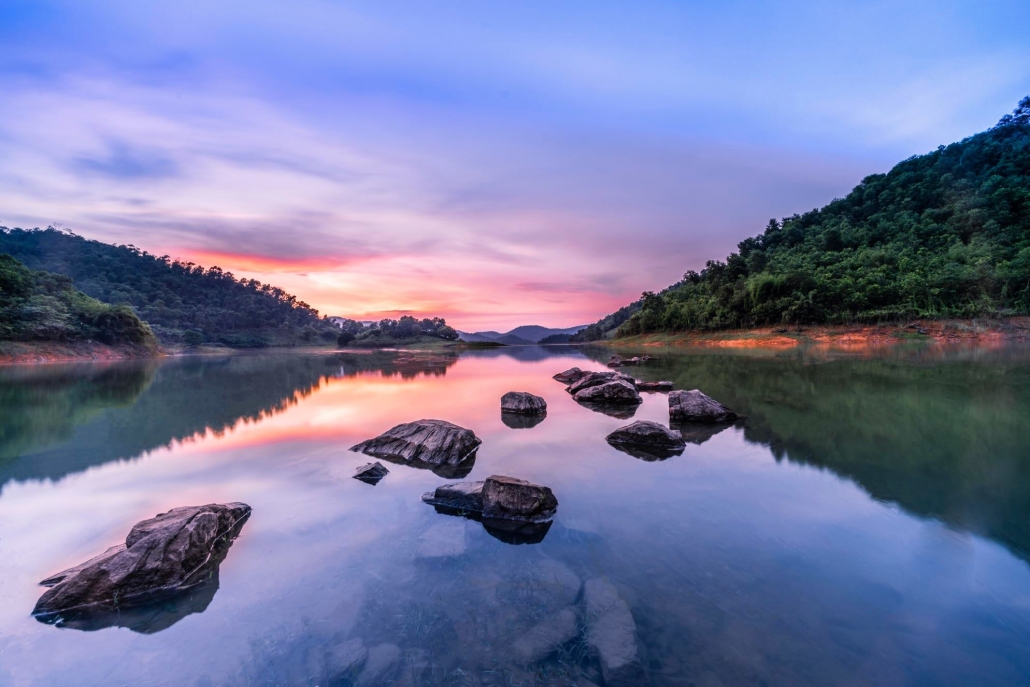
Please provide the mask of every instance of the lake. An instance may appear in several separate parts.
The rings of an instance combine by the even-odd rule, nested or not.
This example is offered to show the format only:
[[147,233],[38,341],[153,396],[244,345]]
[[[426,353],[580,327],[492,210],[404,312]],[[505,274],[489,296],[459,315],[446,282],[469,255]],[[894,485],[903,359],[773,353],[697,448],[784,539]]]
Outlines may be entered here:
[[[602,370],[611,348],[515,347],[454,353],[279,353],[0,369],[0,685],[217,685],[334,684],[463,685],[604,684],[596,655],[587,643],[583,585],[603,579],[630,610],[640,662],[651,685],[1011,685],[1030,681],[1030,353],[1026,348],[946,350],[905,346],[855,354],[822,351],[748,352],[653,348],[656,360],[627,370],[638,378],[702,390],[748,418],[718,431],[688,430],[686,451],[664,460],[643,460],[608,446],[605,435],[632,420],[578,405],[551,376],[572,366]],[[242,501],[254,509],[211,584],[162,603],[91,623],[46,624],[31,617],[42,579],[122,542],[133,524],[174,507]],[[550,486],[560,502],[551,527],[528,539],[508,537],[473,520],[438,513],[419,496],[452,479],[481,480],[496,473]],[[375,487],[351,478],[354,468],[371,460],[347,449],[404,421],[439,418],[472,429],[484,441],[473,462],[448,475],[386,462],[390,473]],[[570,607],[577,622],[575,637],[533,663],[520,662],[513,652],[527,633]],[[548,416],[535,426],[508,426],[500,415],[499,398],[513,389],[545,397]],[[632,418],[668,422],[667,395],[647,392]],[[369,650],[364,664],[339,673],[340,647],[357,645]]]

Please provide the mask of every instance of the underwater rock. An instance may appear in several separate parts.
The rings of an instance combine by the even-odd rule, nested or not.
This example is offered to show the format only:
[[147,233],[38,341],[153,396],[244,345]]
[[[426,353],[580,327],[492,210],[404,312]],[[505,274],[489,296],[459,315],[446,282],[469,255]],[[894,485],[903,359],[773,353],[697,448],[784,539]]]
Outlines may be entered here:
[[710,423],[734,421],[738,418],[738,414],[696,389],[688,391],[679,390],[669,393],[669,400],[670,418],[675,421],[684,422],[682,421]]
[[353,674],[366,661],[369,652],[360,638],[355,638],[336,645],[326,651],[326,662],[330,683],[335,684]]
[[76,622],[91,624],[90,615],[95,614],[101,626],[106,626],[102,619],[112,612],[116,615],[123,608],[149,604],[211,581],[216,575],[218,567],[252,509],[242,502],[176,508],[134,525],[124,543],[110,548],[101,555],[45,579],[40,583],[51,588],[40,597],[32,613],[44,622],[66,622],[69,610]]
[[494,475],[481,482],[458,483],[439,486],[435,491],[424,494],[422,500],[431,505],[456,511],[477,513],[485,519],[511,520],[525,522],[542,522],[554,516],[558,502],[549,488],[510,477]]
[[355,469],[353,478],[374,486],[384,477],[389,473],[389,470],[379,462],[377,461],[373,463],[368,463]]
[[659,381],[651,382],[636,380],[636,386],[639,391],[650,391],[663,392],[672,391],[674,388],[674,384],[669,381]]
[[620,428],[609,434],[606,438],[607,442],[614,447],[637,457],[641,457],[652,460],[665,458],[681,454],[685,448],[685,442],[682,436],[658,423],[649,421],[638,421]]
[[400,650],[397,645],[384,643],[368,649],[364,667],[354,684],[362,687],[381,684],[389,684],[394,676],[400,657]]
[[563,372],[554,375],[553,379],[563,383],[569,385],[574,383],[589,373],[584,371],[577,367],[573,367]]
[[503,413],[521,414],[528,415],[537,415],[542,413],[546,413],[547,407],[546,401],[541,397],[525,392],[518,392],[512,391],[503,395],[501,401],[501,409]]
[[458,556],[464,553],[466,549],[466,529],[464,520],[453,518],[448,518],[428,528],[422,535],[417,550],[417,556],[421,558],[441,558]]
[[380,436],[357,444],[350,450],[406,464],[426,464],[432,466],[456,466],[471,458],[482,442],[472,431],[445,421],[424,419],[395,426]]
[[524,664],[530,664],[535,663],[545,658],[563,645],[575,638],[578,633],[578,620],[575,610],[571,607],[566,607],[557,613],[541,621],[533,627],[514,644],[514,654],[517,660]]
[[634,385],[622,379],[617,379],[598,385],[590,386],[575,393],[574,398],[577,402],[586,403],[595,403],[617,405],[636,405],[643,402]]
[[704,423],[676,422],[670,421],[671,427],[679,431],[683,439],[688,443],[700,445],[706,442],[719,433],[730,427],[733,423],[729,422],[719,423]]
[[584,591],[587,625],[587,643],[597,655],[601,665],[602,673],[606,687],[629,685],[645,685],[647,681],[636,640],[636,627],[629,607],[609,580],[602,578],[587,580]]
[[603,372],[591,372],[586,374],[575,382],[568,386],[566,390],[574,396],[579,392],[590,387],[597,386],[617,380],[621,380],[627,382],[635,387],[635,380],[630,376],[620,372],[612,371],[607,371]]

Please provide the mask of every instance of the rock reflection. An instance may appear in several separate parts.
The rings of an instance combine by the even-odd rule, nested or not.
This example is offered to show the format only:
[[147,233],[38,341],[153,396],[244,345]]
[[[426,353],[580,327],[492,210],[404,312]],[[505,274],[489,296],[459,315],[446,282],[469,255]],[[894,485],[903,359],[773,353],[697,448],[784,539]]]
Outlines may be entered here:
[[375,454],[376,458],[395,464],[430,471],[437,475],[446,479],[459,479],[468,476],[474,468],[477,452],[473,451],[463,460],[456,464],[434,464],[416,460],[407,460],[386,454]]
[[639,406],[637,405],[622,405],[577,401],[576,402],[583,408],[618,419],[629,419],[634,417]]
[[670,422],[670,427],[675,430],[679,431],[685,442],[699,445],[703,444],[721,432],[733,426],[735,423],[701,423],[679,422]]
[[502,412],[501,417],[503,424],[512,429],[529,429],[535,427],[541,423],[546,419],[546,412],[532,415],[518,413]]

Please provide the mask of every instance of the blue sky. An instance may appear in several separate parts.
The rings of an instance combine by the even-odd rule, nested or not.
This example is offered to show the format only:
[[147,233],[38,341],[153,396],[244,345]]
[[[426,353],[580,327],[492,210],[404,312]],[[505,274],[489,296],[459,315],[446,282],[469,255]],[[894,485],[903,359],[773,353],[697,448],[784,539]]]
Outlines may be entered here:
[[726,253],[772,218],[805,211],[845,194],[866,174],[886,171],[894,162],[987,128],[1030,92],[1030,2],[637,3],[19,2],[0,0],[0,80],[5,96],[0,128],[0,225],[41,227],[54,222],[87,236],[214,264],[285,287],[326,312],[365,318],[406,312],[441,315],[464,329],[499,328],[530,322],[559,326],[585,323]]

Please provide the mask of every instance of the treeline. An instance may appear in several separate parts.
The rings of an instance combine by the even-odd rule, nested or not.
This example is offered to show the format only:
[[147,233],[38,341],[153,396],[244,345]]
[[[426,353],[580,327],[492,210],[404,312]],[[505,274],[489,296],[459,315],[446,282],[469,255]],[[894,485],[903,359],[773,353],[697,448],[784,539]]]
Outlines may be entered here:
[[316,310],[279,288],[253,280],[239,279],[217,267],[205,268],[190,262],[172,260],[167,256],[156,256],[132,246],[118,246],[106,244],[52,228],[25,230],[0,227],[0,253],[9,253],[30,268],[69,276],[77,289],[104,303],[129,307],[148,324],[163,343],[217,343],[235,347],[302,344],[334,341],[340,331]]
[[156,340],[150,328],[138,318],[131,308],[124,305],[113,306],[102,303],[76,290],[68,277],[29,269],[11,255],[0,253],[0,341],[45,342],[65,343],[95,341],[110,345],[129,345],[147,348],[156,348]]
[[340,330],[336,341],[340,347],[352,346],[357,347],[380,347],[414,343],[425,340],[435,339],[455,342],[459,337],[458,332],[446,324],[444,318],[426,318],[419,320],[410,316],[402,316],[399,320],[385,319],[366,326],[354,320],[346,319],[337,319]]
[[680,282],[659,293],[645,292],[640,300],[584,330],[575,340],[595,340],[612,335],[747,327],[776,324],[840,323],[923,318],[998,316],[1030,313],[1030,96],[994,128],[928,154],[907,159],[887,173],[868,176],[849,195],[818,210],[770,222],[762,234],[742,241],[725,261],[709,261],[701,272],[689,271]]

